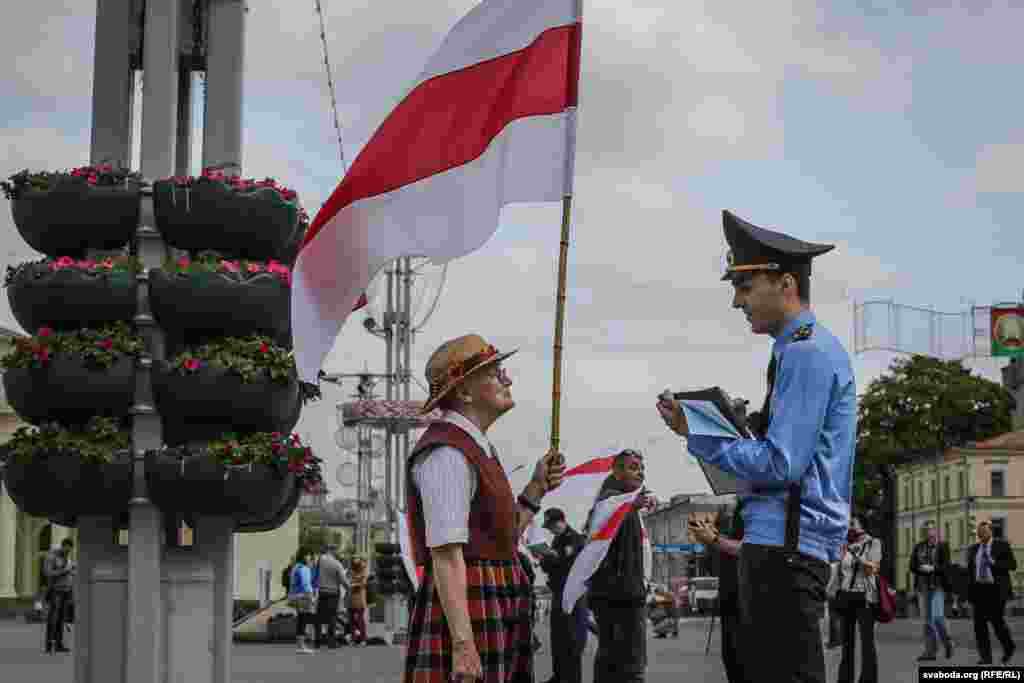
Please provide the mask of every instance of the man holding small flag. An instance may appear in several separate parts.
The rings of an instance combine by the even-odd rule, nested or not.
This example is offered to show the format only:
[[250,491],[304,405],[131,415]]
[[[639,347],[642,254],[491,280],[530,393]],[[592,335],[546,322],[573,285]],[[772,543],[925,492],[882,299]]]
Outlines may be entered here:
[[606,478],[584,527],[589,540],[572,566],[564,588],[562,609],[570,614],[585,593],[598,625],[598,651],[594,666],[594,683],[643,683],[646,667],[646,597],[650,563],[649,542],[639,510],[653,506],[654,501],[642,488],[644,477],[643,457],[638,451],[627,449],[614,456],[612,473]]

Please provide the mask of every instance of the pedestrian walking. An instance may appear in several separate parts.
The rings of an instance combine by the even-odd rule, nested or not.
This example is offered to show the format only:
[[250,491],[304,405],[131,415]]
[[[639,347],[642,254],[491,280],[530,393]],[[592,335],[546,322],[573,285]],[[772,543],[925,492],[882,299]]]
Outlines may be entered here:
[[512,383],[501,363],[515,352],[501,353],[475,333],[445,342],[430,356],[425,373],[431,394],[422,411],[428,412],[438,405],[443,410],[441,419],[431,424],[416,445],[407,465],[409,527],[415,564],[424,566],[424,574],[411,608],[404,682],[409,683],[448,683],[453,679],[482,680],[486,683],[509,683],[533,680],[533,652],[529,621],[532,590],[517,554],[520,539],[548,491],[560,485],[565,470],[562,455],[551,450],[536,464],[531,480],[518,498],[513,492],[500,457],[486,435],[491,426],[514,406],[510,388]]
[[367,598],[368,568],[366,560],[361,555],[352,559],[351,589],[348,606],[349,621],[353,645],[365,645],[367,637],[367,631],[365,617],[365,612],[368,606]]
[[[643,683],[647,666],[646,585],[644,561],[644,532],[640,511],[653,500],[641,494],[623,520],[601,563],[589,579],[586,596],[598,626],[598,649],[594,665],[594,683]],[[609,498],[637,491],[644,483],[644,460],[639,450],[627,449],[614,456],[612,472],[603,483],[594,505]],[[585,529],[588,535],[596,532],[591,527],[592,509]]]
[[296,641],[298,654],[313,654],[316,652],[308,646],[307,630],[309,626],[316,626],[316,605],[312,580],[311,562],[313,553],[308,548],[302,547],[296,556],[291,573],[288,597],[289,605],[296,611],[297,621]]
[[678,434],[688,438],[688,450],[698,458],[736,476],[742,482],[744,539],[739,559],[743,658],[757,665],[759,679],[775,683],[824,681],[826,676],[821,629],[830,562],[837,560],[848,529],[856,430],[856,390],[851,359],[839,340],[819,322],[810,308],[811,260],[834,247],[804,242],[778,232],[757,227],[724,210],[723,227],[730,250],[725,278],[734,287],[733,307],[743,311],[754,333],[771,335],[774,340],[768,371],[768,393],[762,410],[748,421],[755,439],[737,439],[690,435],[685,416],[669,391],[662,394],[656,406],[667,425]]
[[971,545],[967,552],[968,568],[970,584],[968,591],[972,605],[974,631],[981,664],[992,664],[992,651],[988,625],[992,625],[1003,651],[1002,664],[1009,663],[1015,652],[1016,646],[1005,620],[1004,612],[1007,601],[1014,598],[1010,573],[1017,570],[1017,563],[1011,547],[1006,540],[993,538],[992,523],[986,520],[979,523],[977,530],[978,543]]
[[45,599],[48,609],[46,627],[46,636],[45,651],[50,654],[70,652],[62,642],[73,593],[74,564],[71,559],[74,544],[71,539],[64,539],[59,546],[51,549],[44,561],[43,573],[48,583]]
[[944,645],[946,657],[950,659],[953,655],[953,644],[948,632],[945,619],[945,596],[949,574],[950,554],[948,544],[939,540],[937,527],[930,525],[925,530],[926,538],[913,547],[910,562],[910,570],[914,577],[914,584],[923,618],[923,631],[926,648],[917,661],[935,661],[939,641]]
[[586,607],[583,600],[577,603],[571,614],[566,614],[562,605],[565,583],[574,560],[587,541],[584,537],[567,524],[564,511],[559,508],[549,508],[545,513],[543,528],[552,533],[553,539],[549,549],[541,552],[540,565],[547,575],[552,597],[552,608],[550,614],[550,639],[553,675],[546,683],[582,683],[582,657],[587,641]]
[[319,582],[317,600],[317,620],[314,647],[319,649],[325,637],[327,646],[333,649],[339,646],[337,634],[337,619],[339,607],[343,598],[349,590],[349,579],[344,567],[336,556],[337,544],[327,544],[317,562]]
[[834,580],[837,585],[834,603],[841,627],[842,656],[839,671],[838,683],[852,683],[854,676],[854,659],[857,631],[860,631],[861,657],[860,683],[878,683],[878,664],[876,644],[874,607],[879,601],[877,576],[881,566],[882,550],[881,541],[867,534],[859,517],[852,516],[847,545]]

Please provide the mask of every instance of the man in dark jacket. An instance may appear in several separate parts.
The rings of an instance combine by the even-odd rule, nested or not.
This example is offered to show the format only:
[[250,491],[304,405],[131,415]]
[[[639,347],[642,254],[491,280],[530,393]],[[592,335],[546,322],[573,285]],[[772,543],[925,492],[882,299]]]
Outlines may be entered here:
[[[643,683],[646,666],[646,585],[643,560],[643,528],[639,511],[648,505],[651,500],[641,495],[623,521],[602,563],[590,579],[587,594],[590,607],[598,623],[599,643],[595,663],[594,683]],[[640,452],[628,449],[615,456],[612,473],[602,485],[597,501],[635,491],[642,486],[644,479],[644,462]]]
[[548,584],[552,594],[552,606],[550,614],[550,639],[552,654],[553,675],[547,683],[582,683],[582,657],[587,637],[587,631],[584,613],[586,608],[581,601],[577,603],[571,615],[564,612],[562,604],[565,584],[574,560],[585,544],[585,538],[567,524],[564,512],[558,508],[550,508],[545,511],[544,528],[554,536],[550,550],[541,553],[540,565],[548,577]]
[[932,524],[926,528],[926,539],[915,546],[911,556],[910,569],[915,578],[914,582],[924,623],[925,651],[917,661],[931,661],[935,659],[939,640],[944,644],[947,658],[952,658],[953,646],[946,627],[944,611],[945,607],[945,595],[950,556],[948,544],[939,540],[937,528]]
[[1002,663],[1007,664],[1015,653],[1016,647],[1004,618],[1005,603],[1013,597],[1010,573],[1017,570],[1017,563],[1009,543],[1001,539],[993,539],[991,522],[986,520],[979,523],[977,532],[979,543],[970,546],[967,552],[969,583],[968,594],[973,607],[973,620],[977,647],[980,657],[980,665],[992,664],[992,652],[988,626],[990,622],[1003,648]]
[[43,572],[48,582],[46,597],[49,609],[47,623],[46,653],[66,653],[71,651],[63,645],[63,636],[69,603],[72,595],[74,567],[70,557],[75,543],[69,539],[64,539],[58,549],[51,550],[44,561]]

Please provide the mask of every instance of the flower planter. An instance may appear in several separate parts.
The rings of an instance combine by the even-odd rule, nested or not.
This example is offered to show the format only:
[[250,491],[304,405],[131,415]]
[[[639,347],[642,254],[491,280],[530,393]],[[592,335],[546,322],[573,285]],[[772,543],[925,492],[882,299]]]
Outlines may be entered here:
[[211,250],[240,257],[261,260],[280,259],[292,250],[300,235],[299,209],[296,204],[284,201],[276,191],[269,189],[240,193],[217,181],[199,179],[189,187],[178,187],[171,181],[154,182],[154,208],[157,225],[166,243],[176,248],[190,251]]
[[253,518],[246,520],[239,520],[235,532],[244,533],[257,533],[275,530],[285,524],[298,507],[302,493],[302,487],[297,478],[275,512],[268,517],[260,518]]
[[183,514],[190,526],[194,526],[196,517],[206,515],[230,516],[240,525],[267,522],[278,519],[298,488],[296,476],[282,467],[260,464],[232,467],[223,466],[204,453],[182,455],[181,450],[147,455],[146,478],[150,499],[165,512]]
[[12,201],[12,214],[19,233],[28,244],[36,250],[52,257],[67,256],[80,257],[89,249],[117,250],[129,242],[139,223],[139,185],[130,181],[121,187],[91,186],[84,181],[68,179],[45,191],[26,191]]
[[124,271],[105,273],[92,273],[73,268],[53,270],[42,264],[30,264],[22,267],[8,287],[8,297],[14,317],[24,329],[34,331],[44,326],[59,330],[70,330],[85,327],[97,327],[109,322],[120,321],[131,322],[136,312],[136,283],[134,274]]
[[168,363],[158,363],[153,376],[153,389],[156,406],[162,417],[165,443],[175,446],[188,442],[214,440],[227,431],[243,433],[263,431],[289,433],[298,421],[302,406],[298,380],[294,377],[286,384],[274,382],[267,378],[244,384],[241,378],[225,370],[206,367],[196,372],[185,375],[172,372]]
[[171,274],[164,270],[150,270],[150,302],[153,313],[160,326],[171,335],[182,338],[186,342],[211,336],[246,336],[254,333],[267,335],[280,345],[291,346],[290,309],[290,289],[276,274],[262,273],[242,280],[218,273]]
[[132,494],[132,466],[126,454],[118,456],[114,462],[106,464],[83,463],[75,453],[46,453],[28,463],[10,460],[4,472],[5,489],[19,509],[28,514],[47,518],[61,525],[73,527],[77,524],[77,518],[84,515],[114,515],[120,518],[126,514]]
[[4,373],[3,382],[7,399],[13,409],[25,420],[34,424],[50,420],[65,425],[84,424],[91,417],[99,415],[120,418],[128,415],[133,403],[135,388],[135,357],[122,356],[108,369],[93,369],[86,367],[80,359],[71,357],[53,357],[44,368],[11,368]]

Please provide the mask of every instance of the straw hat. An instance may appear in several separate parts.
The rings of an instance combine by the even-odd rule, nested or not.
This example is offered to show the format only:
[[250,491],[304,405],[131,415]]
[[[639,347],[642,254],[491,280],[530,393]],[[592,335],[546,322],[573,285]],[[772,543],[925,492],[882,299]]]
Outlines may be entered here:
[[514,354],[518,350],[502,353],[477,334],[470,334],[445,342],[433,353],[427,363],[425,375],[430,388],[430,396],[421,409],[424,414],[430,412],[443,397],[474,372],[504,360]]

